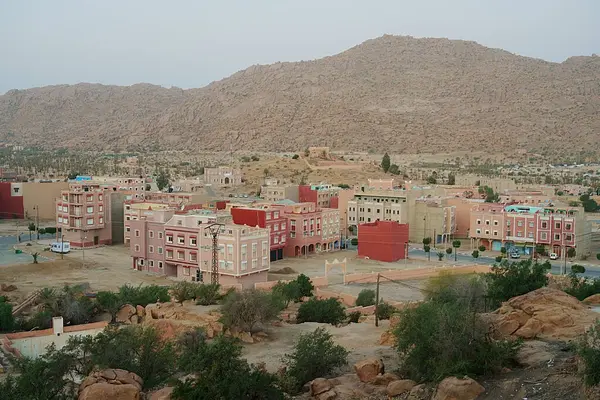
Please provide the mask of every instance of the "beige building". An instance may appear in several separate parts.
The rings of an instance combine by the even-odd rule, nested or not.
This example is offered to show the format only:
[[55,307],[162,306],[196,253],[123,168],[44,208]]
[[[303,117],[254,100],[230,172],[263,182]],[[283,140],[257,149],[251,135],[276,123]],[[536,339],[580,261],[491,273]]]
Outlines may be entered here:
[[263,199],[269,202],[276,202],[288,199],[296,202],[300,202],[299,195],[299,185],[266,185],[261,187],[261,192],[260,194]]
[[29,182],[22,183],[23,203],[25,218],[33,219],[37,218],[41,221],[56,220],[56,210],[55,208],[56,200],[61,197],[61,192],[68,189],[69,185],[67,182]]
[[493,189],[497,193],[501,193],[507,190],[513,190],[517,189],[517,185],[512,179],[492,177],[468,174],[469,175],[457,175],[455,178],[455,185],[476,186],[487,186]]
[[204,183],[219,186],[234,186],[242,184],[242,173],[240,169],[226,166],[218,166],[220,167],[208,168],[204,168]]

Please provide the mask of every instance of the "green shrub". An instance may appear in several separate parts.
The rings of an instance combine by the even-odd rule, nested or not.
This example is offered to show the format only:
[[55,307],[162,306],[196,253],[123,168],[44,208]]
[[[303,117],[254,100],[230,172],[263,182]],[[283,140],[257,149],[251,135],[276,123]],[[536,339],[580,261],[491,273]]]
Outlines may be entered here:
[[110,313],[113,321],[115,319],[116,315],[119,310],[124,304],[120,296],[116,293],[108,291],[99,291],[96,295],[96,301],[103,311]]
[[330,374],[336,369],[347,364],[348,351],[341,346],[335,344],[331,335],[324,328],[320,327],[313,332],[302,334],[295,345],[291,354],[287,354],[284,358],[284,362],[287,368],[283,386],[289,394],[294,394],[298,393],[304,384],[316,378],[326,376]]
[[124,304],[139,305],[146,307],[146,305],[158,302],[167,302],[171,300],[168,291],[169,291],[169,287],[155,285],[151,285],[134,287],[129,284],[119,287],[119,294]]
[[48,329],[52,327],[52,320],[53,316],[51,312],[47,310],[42,310],[37,312],[28,318],[20,320],[19,325],[20,325],[20,329],[29,331],[35,329],[39,330]]
[[294,154],[292,157],[292,159],[296,160],[297,158],[298,160],[299,156],[298,154]]
[[367,306],[374,305],[376,300],[376,294],[374,290],[366,289],[364,289],[358,294],[356,302],[356,306],[361,306],[365,307]]
[[588,297],[596,294],[600,294],[600,279],[588,278],[585,279],[577,277],[574,274],[571,278],[571,287],[565,290],[565,292],[572,296],[576,297],[578,300],[582,301]]
[[585,273],[586,270],[584,266],[577,264],[573,264],[571,267],[571,271],[573,274],[584,273]]
[[479,258],[479,254],[480,255],[478,250],[474,250],[472,253],[472,257],[476,259]]
[[446,247],[445,253],[449,255],[453,253],[453,249],[452,247],[448,247],[447,249]]
[[344,308],[340,302],[334,298],[323,300],[321,299],[311,298],[308,302],[302,303],[298,311],[297,319],[298,323],[309,322],[329,323],[335,325],[342,323],[346,317]]
[[194,299],[196,294],[196,284],[188,281],[180,281],[171,287],[171,295],[177,302],[182,303],[185,301]]
[[353,246],[357,246],[358,244],[359,243],[357,238],[353,238],[351,239],[351,243]]
[[349,312],[348,317],[349,323],[358,323],[362,315],[360,311],[355,311],[350,313]]
[[13,330],[15,326],[15,322],[14,318],[12,314],[13,308],[11,304],[6,302],[3,297],[1,302],[0,300],[0,332],[8,332]]
[[299,292],[300,298],[303,297],[309,297],[313,296],[314,287],[309,277],[303,274],[301,274],[296,278],[295,282],[296,281],[299,287]]
[[547,285],[548,281],[547,273],[551,266],[550,262],[540,263],[534,263],[530,260],[522,260],[522,261],[510,263],[507,261],[494,265],[491,272],[486,275],[488,287],[488,296],[493,305],[498,305],[511,298],[536,290]]
[[55,227],[49,227],[45,228],[45,233],[50,234],[55,234],[57,230],[57,228]]
[[486,247],[482,245],[478,247],[479,252],[484,252],[486,249]]
[[429,301],[440,303],[458,303],[479,312],[487,311],[485,298],[487,291],[486,282],[481,275],[466,275],[454,274],[451,272],[442,272],[437,276],[431,277],[427,282],[425,286],[425,299]]
[[279,297],[283,305],[282,308],[287,308],[291,301],[299,302],[302,297],[301,293],[301,289],[299,284],[297,280],[287,282],[278,282],[272,289],[273,295]]
[[184,400],[191,399],[245,399],[284,400],[284,395],[276,384],[276,377],[249,364],[242,357],[242,347],[236,339],[220,335],[209,343],[201,331],[186,333],[179,343],[179,353],[185,356],[180,359],[180,370],[196,375],[191,379],[187,379],[183,382],[178,381],[172,394],[171,398]]
[[600,322],[598,319],[593,326],[586,332],[578,343],[577,352],[583,362],[584,368],[584,381],[586,385],[593,386],[600,384]]
[[499,263],[503,260],[503,257],[501,256],[496,256],[495,259],[496,262]]
[[386,320],[390,318],[396,311],[397,313],[397,309],[388,303],[386,303],[382,300],[381,300],[377,307],[376,313],[379,320]]
[[222,315],[222,321],[224,325],[230,328],[236,328],[245,331],[251,332],[257,323],[264,323],[275,319],[280,311],[277,300],[272,294],[254,289],[249,289],[239,293],[236,292],[227,297],[221,309]]
[[195,293],[194,293],[197,303],[197,304],[206,306],[209,305],[217,304],[221,298],[220,291],[220,284],[196,284],[195,287]]
[[489,338],[486,325],[480,321],[476,313],[461,304],[455,303],[445,303],[425,302],[415,308],[403,310],[397,326],[394,331],[401,360],[402,374],[416,381],[438,381],[448,376],[481,375],[496,371],[509,364],[515,355],[521,342],[514,341],[495,341]]

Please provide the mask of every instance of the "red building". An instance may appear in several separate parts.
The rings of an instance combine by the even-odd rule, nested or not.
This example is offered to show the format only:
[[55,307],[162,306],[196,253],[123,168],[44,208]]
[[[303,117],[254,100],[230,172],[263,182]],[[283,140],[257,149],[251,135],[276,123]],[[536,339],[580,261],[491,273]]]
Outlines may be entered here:
[[284,249],[286,246],[289,229],[287,219],[279,206],[275,208],[268,207],[264,208],[237,207],[231,209],[231,213],[234,223],[240,225],[247,225],[252,227],[269,228],[270,232],[270,258],[271,262],[282,259],[284,255]]
[[310,202],[316,204],[317,210],[323,208],[337,208],[337,203],[332,204],[333,198],[337,199],[339,188],[326,184],[321,184],[317,185],[299,185],[299,203]]
[[0,182],[0,219],[24,218],[24,208],[22,188],[22,183]]
[[359,257],[367,258],[379,261],[389,262],[393,262],[406,257],[407,246],[409,235],[409,228],[408,224],[400,224],[394,221],[374,221],[376,222],[362,224],[358,226],[358,253]]

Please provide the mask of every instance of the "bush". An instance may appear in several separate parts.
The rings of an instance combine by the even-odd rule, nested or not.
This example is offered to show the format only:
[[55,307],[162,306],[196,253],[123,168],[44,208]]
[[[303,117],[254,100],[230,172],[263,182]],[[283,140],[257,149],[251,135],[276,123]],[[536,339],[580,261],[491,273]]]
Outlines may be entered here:
[[50,234],[55,234],[57,232],[57,228],[55,227],[49,227],[45,228],[45,233]]
[[451,247],[447,248],[446,247],[445,253],[449,255],[453,253],[453,248]]
[[584,273],[585,273],[586,270],[584,266],[577,264],[573,264],[571,267],[571,271],[573,274]]
[[390,318],[397,310],[396,308],[389,304],[384,302],[381,300],[377,307],[377,312],[376,310],[377,318],[380,320],[386,320]]
[[171,287],[171,295],[177,302],[182,303],[185,301],[194,299],[196,295],[196,287],[197,285],[191,282],[185,281],[180,281]]
[[222,315],[222,321],[224,325],[230,328],[236,328],[245,331],[251,332],[257,323],[264,323],[276,318],[280,310],[277,300],[272,294],[253,289],[249,289],[239,293],[233,293],[227,297],[221,309]]
[[577,350],[578,354],[583,362],[584,368],[584,381],[586,385],[593,386],[600,384],[600,321],[597,320],[593,326],[585,333],[579,342]]
[[358,294],[356,302],[356,306],[362,306],[364,307],[374,305],[376,300],[376,294],[374,290],[366,289],[364,289]]
[[357,238],[353,238],[351,239],[351,243],[353,246],[357,246],[358,244],[359,243]]
[[291,301],[299,302],[302,297],[300,291],[300,286],[296,280],[285,283],[283,282],[279,282],[273,287],[272,292],[273,296],[278,297],[282,303],[281,308],[287,308]]
[[298,311],[297,319],[298,323],[309,322],[329,323],[334,325],[342,323],[346,317],[344,308],[340,302],[334,298],[323,300],[321,299],[311,298],[308,302],[302,303]]
[[186,372],[193,373],[195,377],[182,382],[178,381],[171,397],[175,399],[248,399],[283,400],[283,394],[277,386],[275,377],[250,365],[241,357],[242,348],[237,339],[218,335],[212,342],[207,342],[201,330],[185,334],[179,341],[179,353],[183,355],[180,361],[180,369]]
[[29,331],[35,329],[39,330],[48,329],[52,327],[52,320],[53,316],[51,312],[47,310],[42,310],[37,312],[31,316],[27,319],[23,319],[19,321],[19,325],[21,330]]
[[156,285],[151,285],[134,287],[130,285],[124,285],[119,288],[119,295],[124,304],[128,304],[145,306],[152,303],[161,302],[167,302],[171,300],[168,292],[170,288]]
[[13,308],[11,304],[5,301],[5,297],[0,297],[0,332],[8,332],[13,330],[15,326],[15,322],[14,318],[12,314]]
[[297,158],[298,160],[299,156],[298,154],[294,154],[292,157],[292,159],[296,160]]
[[516,341],[494,341],[488,337],[487,327],[472,310],[457,303],[445,303],[425,302],[415,308],[403,310],[397,326],[394,331],[397,342],[397,348],[401,356],[402,374],[416,381],[438,381],[448,376],[480,375],[493,372],[510,363],[521,343]]
[[298,284],[300,297],[309,297],[313,296],[314,287],[310,279],[306,275],[302,274],[300,274],[295,280]]
[[298,393],[304,384],[316,378],[326,376],[332,373],[335,369],[347,364],[348,351],[341,346],[337,345],[333,342],[332,337],[324,328],[320,327],[313,332],[302,334],[294,347],[293,352],[284,356],[284,362],[287,368],[284,384],[285,388],[290,394],[294,394]]
[[479,252],[484,252],[486,249],[486,247],[482,245],[478,247]]
[[548,278],[546,275],[551,266],[550,262],[538,263],[534,263],[530,260],[525,260],[511,263],[505,261],[492,267],[492,272],[485,275],[488,283],[488,296],[494,305],[499,305],[504,301],[540,288],[546,286],[548,282]]
[[259,161],[260,159],[258,156],[254,155],[252,157],[251,155],[251,160],[254,161]]
[[444,256],[444,253],[442,252],[437,252],[437,256],[439,261],[442,261]]
[[485,298],[487,290],[485,278],[484,280],[481,275],[464,275],[454,274],[450,272],[442,272],[437,276],[430,278],[427,282],[425,288],[425,300],[438,303],[458,303],[465,307],[470,308],[478,312],[482,312],[487,311]]
[[580,278],[573,275],[571,278],[571,287],[565,290],[565,292],[572,296],[576,297],[578,300],[582,301],[588,297],[596,294],[600,294],[600,279],[587,278],[587,279]]
[[74,325],[86,323],[90,322],[93,317],[96,313],[96,306],[91,299],[85,296],[82,287],[66,285],[61,291],[49,288],[44,288],[40,293],[39,300],[42,307],[41,311],[45,311],[51,314],[51,316],[63,316],[65,325],[69,324]]
[[120,296],[116,293],[108,291],[99,291],[96,296],[96,301],[103,311],[110,313],[113,321],[114,321],[116,315],[119,310],[124,304]]
[[503,260],[503,257],[501,256],[496,256],[495,259],[496,262],[499,263]]
[[348,314],[349,323],[358,323],[362,315],[360,311],[355,311]]
[[206,306],[209,305],[217,304],[221,298],[220,291],[220,284],[195,284],[195,290],[194,295],[196,299],[197,304]]
[[478,250],[474,250],[472,253],[472,257],[476,259],[479,258],[479,252]]

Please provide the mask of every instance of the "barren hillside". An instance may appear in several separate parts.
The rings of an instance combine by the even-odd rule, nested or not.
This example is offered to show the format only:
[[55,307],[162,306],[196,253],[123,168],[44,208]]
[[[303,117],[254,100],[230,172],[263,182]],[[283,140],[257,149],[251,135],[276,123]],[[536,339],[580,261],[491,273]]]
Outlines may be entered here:
[[200,89],[168,89],[145,84],[123,87],[86,84],[47,87],[21,91],[13,90],[0,97],[0,140],[49,147],[99,147],[108,149],[131,148],[139,143],[150,148],[163,148],[225,150],[233,149],[286,151],[300,149],[310,145],[329,145],[337,149],[386,150],[398,153],[445,152],[460,150],[489,150],[491,145],[503,153],[522,148],[549,153],[560,151],[600,151],[600,57],[573,57],[560,64],[519,56],[500,50],[487,48],[473,42],[384,36],[363,43],[337,55],[313,61],[254,66]]

